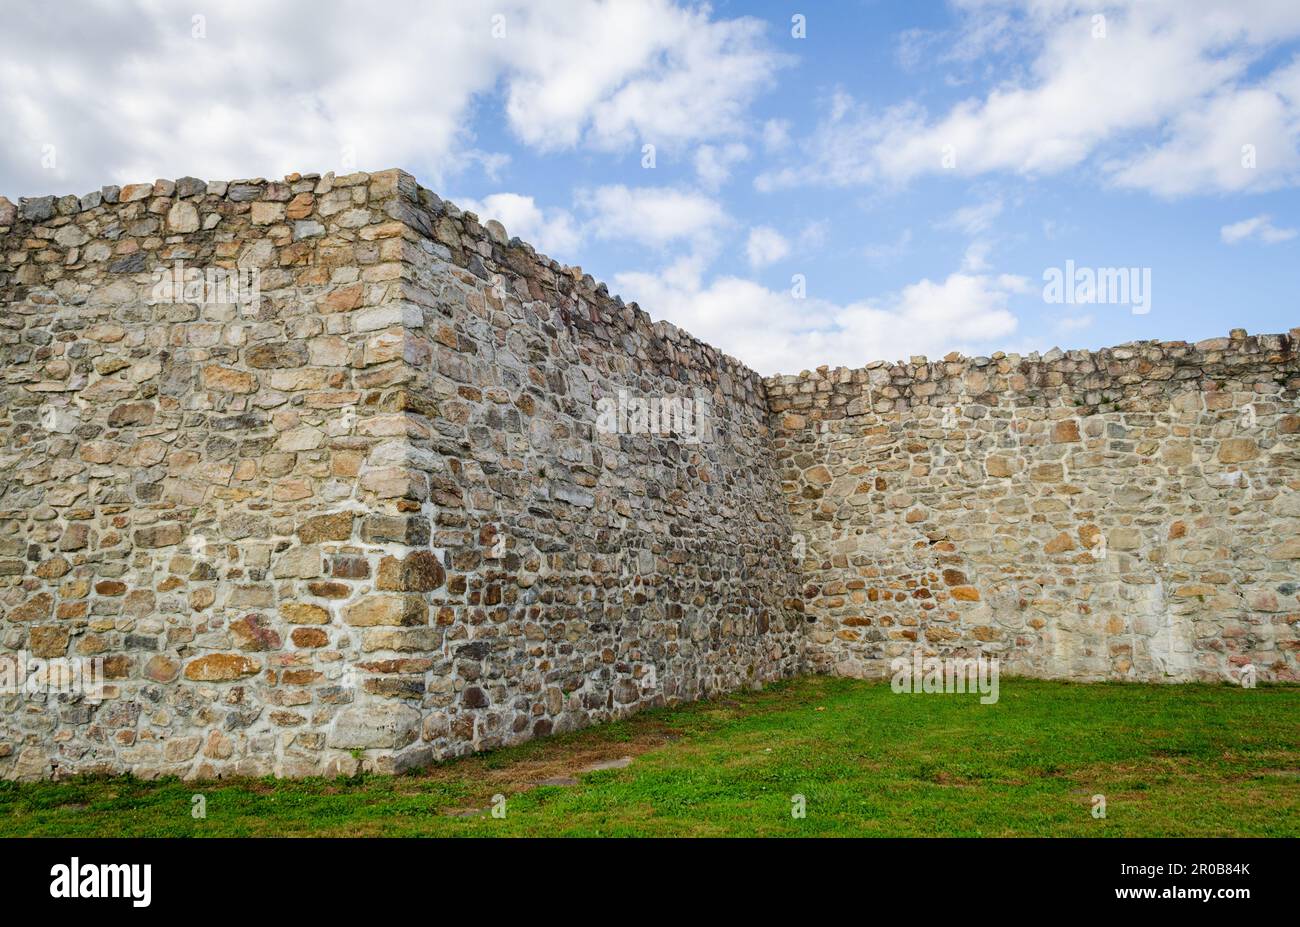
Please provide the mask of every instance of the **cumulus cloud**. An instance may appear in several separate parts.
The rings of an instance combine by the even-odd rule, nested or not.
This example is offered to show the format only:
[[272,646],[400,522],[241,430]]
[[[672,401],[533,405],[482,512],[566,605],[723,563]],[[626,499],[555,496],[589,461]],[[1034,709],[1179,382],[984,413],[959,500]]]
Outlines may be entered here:
[[767,120],[763,125],[762,134],[764,148],[771,153],[782,150],[790,144],[790,124],[788,120],[772,118]]
[[1300,183],[1300,60],[1257,87],[1228,88],[1196,103],[1172,119],[1161,145],[1142,154],[1108,163],[1117,185],[1145,189],[1169,198],[1206,190],[1233,192],[1258,192]]
[[600,148],[618,148],[636,140],[668,144],[733,135],[743,130],[745,106],[789,59],[773,50],[764,40],[765,25],[757,19],[712,20],[709,7],[683,8],[665,0],[606,3],[549,2],[528,5],[519,12],[524,22],[512,59],[507,108],[511,123],[524,141],[546,149],[571,147],[583,139]]
[[787,373],[824,364],[858,367],[873,360],[900,360],[922,352],[936,358],[953,349],[972,353],[1003,341],[1017,329],[1017,320],[1009,305],[1013,297],[1031,291],[1025,277],[953,273],[941,281],[922,280],[880,299],[841,304],[809,294],[800,299],[791,291],[773,290],[736,276],[722,276],[704,284],[699,261],[682,260],[659,273],[625,273],[614,278],[622,295],[655,308],[655,316],[666,318],[696,336],[741,359],[762,374]]
[[[760,174],[755,185],[765,191],[809,182],[833,185],[901,185],[922,176],[947,172],[968,177],[997,171],[1044,176],[1071,169],[1103,151],[1102,171],[1114,183],[1170,196],[1206,190],[1259,190],[1300,182],[1300,66],[1289,62],[1272,70],[1256,68],[1273,43],[1300,36],[1300,5],[1248,0],[1228,5],[1190,0],[1126,0],[1105,4],[1104,35],[1096,35],[1097,5],[1076,0],[961,0],[976,46],[986,45],[989,17],[1015,17],[1001,27],[1032,37],[1038,52],[1024,77],[1005,81],[983,96],[964,99],[937,117],[912,100],[881,109],[864,105],[843,92],[835,93],[819,126],[804,144],[804,161]],[[1254,146],[1253,166],[1243,165],[1244,145]]]
[[828,239],[831,229],[831,221],[824,219],[807,221],[800,231],[798,238],[798,245],[800,249],[805,250],[814,249],[822,246]]
[[456,204],[463,209],[474,212],[482,219],[497,219],[511,236],[517,236],[551,257],[577,260],[576,251],[582,240],[582,232],[572,214],[562,209],[544,209],[537,205],[533,197],[509,192],[491,194],[481,200],[461,198]]
[[722,206],[714,199],[698,192],[668,187],[629,187],[622,184],[577,191],[577,203],[590,217],[584,225],[594,236],[605,239],[630,241],[659,248],[681,241],[699,245],[714,242],[718,231],[731,222]]
[[651,247],[662,254],[684,251],[703,263],[715,258],[720,248],[724,232],[735,224],[715,198],[691,189],[671,187],[629,187],[621,184],[579,189],[574,196],[573,209],[540,205],[533,196],[510,192],[497,192],[481,198],[453,197],[458,206],[483,218],[499,220],[511,236],[517,236],[551,257],[572,261],[581,261],[580,249],[596,240],[627,243]]
[[746,246],[746,256],[751,267],[757,269],[775,262],[789,255],[791,249],[788,241],[776,230],[767,226],[759,226],[750,230]]
[[696,150],[694,161],[695,170],[701,184],[708,189],[717,191],[730,177],[733,166],[749,157],[749,150],[745,144],[734,142],[722,146],[702,145]]
[[970,272],[981,272],[989,269],[988,258],[992,250],[992,243],[985,239],[976,239],[968,244],[962,259],[962,270]]
[[1274,244],[1296,238],[1298,233],[1296,228],[1280,228],[1273,225],[1269,215],[1259,215],[1239,222],[1223,226],[1220,231],[1221,240],[1227,244],[1235,244],[1245,241],[1255,240],[1267,244]]
[[[378,15],[371,2],[341,0],[324,10],[307,0],[229,0],[200,12],[179,0],[139,0],[73,5],[16,0],[5,5],[6,50],[0,58],[0,189],[7,193],[84,192],[104,184],[192,174],[213,179],[279,175],[294,170],[409,168],[435,184],[469,163],[491,175],[505,164],[501,151],[481,151],[468,127],[472,110],[498,91],[503,96],[505,126],[517,139],[539,150],[586,147],[611,152],[645,139],[663,145],[688,144],[738,133],[749,103],[787,60],[764,39],[764,24],[754,18],[716,18],[709,8],[659,0],[547,0],[393,0]],[[418,62],[433,63],[425,80]]]

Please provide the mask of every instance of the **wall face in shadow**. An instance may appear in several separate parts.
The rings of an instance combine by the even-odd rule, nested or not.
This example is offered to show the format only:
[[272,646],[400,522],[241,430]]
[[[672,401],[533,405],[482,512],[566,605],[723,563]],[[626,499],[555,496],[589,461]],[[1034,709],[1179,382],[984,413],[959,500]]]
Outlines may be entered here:
[[767,380],[778,464],[795,529],[803,535],[802,577],[810,627],[807,662],[816,671],[858,676],[887,675],[891,658],[913,655],[1000,657],[1005,672],[1070,679],[1237,680],[1248,663],[1262,679],[1296,680],[1300,625],[1300,426],[1296,400],[1300,379],[1293,334],[1250,337],[1240,333],[1198,344],[1146,342],[1097,352],[1054,352],[1045,359],[1004,356],[828,371]]
[[761,377],[717,351],[611,297],[591,278],[553,263],[421,190],[407,221],[416,233],[404,295],[418,324],[411,330],[413,367],[411,440],[421,503],[432,524],[432,545],[448,565],[448,581],[434,608],[445,643],[433,671],[437,686],[426,701],[425,735],[437,755],[462,753],[621,717],[640,708],[721,693],[796,674],[802,668],[803,621],[789,540],[791,533],[771,459],[766,400]]

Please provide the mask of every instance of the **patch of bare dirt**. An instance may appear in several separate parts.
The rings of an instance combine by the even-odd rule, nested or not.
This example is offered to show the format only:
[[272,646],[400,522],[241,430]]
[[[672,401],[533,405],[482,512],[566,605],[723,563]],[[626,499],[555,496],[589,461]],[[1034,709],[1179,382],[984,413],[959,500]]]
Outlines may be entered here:
[[[678,739],[681,734],[664,725],[640,725],[630,740],[572,743],[559,741],[542,743],[532,754],[499,766],[491,766],[492,756],[470,757],[452,763],[430,767],[413,777],[412,784],[435,782],[472,782],[474,787],[468,801],[487,807],[493,794],[517,794],[542,786],[569,786],[578,784],[580,775],[601,770],[626,768],[638,756]],[[468,815],[482,813],[483,809],[465,807],[442,812]]]

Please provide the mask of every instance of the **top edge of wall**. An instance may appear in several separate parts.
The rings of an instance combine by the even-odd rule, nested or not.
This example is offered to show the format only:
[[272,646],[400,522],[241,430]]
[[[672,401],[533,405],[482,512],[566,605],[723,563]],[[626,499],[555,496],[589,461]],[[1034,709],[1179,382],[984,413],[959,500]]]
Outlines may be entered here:
[[[555,261],[518,237],[510,237],[498,220],[483,220],[420,184],[413,174],[398,167],[379,171],[346,174],[294,172],[277,181],[261,177],[208,182],[192,177],[122,185],[108,185],[85,195],[53,195],[21,197],[17,205],[0,194],[0,233],[6,233],[22,222],[33,227],[63,223],[59,221],[94,209],[158,197],[184,199],[216,196],[240,202],[251,202],[272,197],[282,199],[284,187],[310,181],[331,188],[369,184],[372,201],[403,200],[419,210],[389,214],[414,230],[436,239],[433,224],[445,217],[460,223],[462,232],[499,250],[491,253],[514,273],[549,273],[568,278],[596,315],[588,321],[630,332],[641,328],[646,335],[694,352],[710,367],[751,384],[752,391],[762,394],[765,379],[746,364],[666,320],[656,320],[636,302],[627,302],[579,267]],[[421,222],[417,213],[423,213],[434,222]]]
[[907,361],[871,361],[859,367],[821,366],[812,371],[805,370],[796,375],[776,374],[764,378],[767,385],[787,385],[807,381],[837,381],[866,380],[881,376],[903,376],[922,380],[939,378],[965,370],[989,367],[1058,366],[1063,369],[1089,364],[1160,358],[1191,363],[1203,359],[1207,355],[1294,355],[1300,342],[1300,326],[1285,333],[1262,333],[1251,335],[1244,329],[1232,329],[1226,337],[1217,337],[1194,342],[1181,341],[1139,340],[1101,348],[1064,350],[1055,347],[1044,353],[995,352],[987,356],[967,356],[954,351],[939,359],[930,360],[924,356],[913,356]]
[[[1053,365],[1129,359],[1152,351],[1184,358],[1215,352],[1292,353],[1300,342],[1300,326],[1285,333],[1248,335],[1244,329],[1232,329],[1227,336],[1197,342],[1145,340],[1092,350],[1053,350],[1025,354],[996,352],[988,356],[966,356],[954,351],[937,360],[915,355],[906,362],[875,360],[858,367],[824,366],[794,374],[760,375],[742,361],[713,346],[668,321],[655,319],[635,301],[627,303],[579,267],[555,261],[518,237],[511,237],[498,220],[483,220],[421,185],[411,172],[396,168],[373,172],[335,173],[292,173],[277,181],[259,177],[207,182],[191,177],[123,185],[108,185],[86,195],[53,195],[21,197],[17,204],[0,194],[0,233],[9,231],[22,221],[35,227],[99,208],[159,196],[179,198],[216,196],[244,203],[264,199],[268,192],[279,198],[285,185],[313,181],[331,188],[369,184],[373,199],[402,198],[433,219],[448,218],[459,222],[464,233],[499,250],[500,256],[525,259],[506,262],[507,268],[518,273],[533,268],[569,278],[597,314],[592,320],[607,325],[615,321],[624,332],[644,328],[655,338],[699,351],[711,366],[757,384],[757,389],[806,381],[846,381],[869,378],[871,372],[924,377],[935,372],[1010,364]],[[432,239],[436,237],[431,223],[426,225],[408,213],[399,217]]]
[[[416,203],[432,220],[428,227],[422,227],[418,220],[412,224],[429,238],[438,240],[434,225],[444,217],[461,223],[461,231],[472,239],[487,243],[492,255],[514,272],[523,276],[534,276],[540,271],[568,278],[596,313],[589,321],[607,324],[616,321],[621,329],[629,332],[641,328],[657,339],[702,352],[710,365],[752,382],[756,391],[762,391],[763,377],[742,361],[666,320],[656,320],[636,302],[624,302],[621,296],[611,293],[605,283],[596,279],[577,265],[570,266],[551,258],[517,236],[510,236],[502,223],[494,219],[484,220],[418,183],[412,176],[402,171],[402,177],[409,179],[411,191],[402,190],[406,198]],[[469,267],[473,271],[473,255]],[[404,218],[412,225],[410,216]]]

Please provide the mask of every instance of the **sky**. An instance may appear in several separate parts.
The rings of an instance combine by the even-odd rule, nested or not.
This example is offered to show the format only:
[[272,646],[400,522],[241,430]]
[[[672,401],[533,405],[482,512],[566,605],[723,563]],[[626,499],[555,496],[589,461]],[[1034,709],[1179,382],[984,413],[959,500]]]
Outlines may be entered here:
[[1300,3],[1295,0],[948,0],[808,0],[698,4],[680,0],[395,1],[3,0],[6,48],[0,74],[0,196],[85,193],[103,186],[190,175],[215,180],[402,167],[456,205],[493,219],[555,260],[582,267],[616,293],[768,374],[884,360],[1101,347],[1142,339],[1199,341],[1238,329],[1283,333],[1300,321]]

